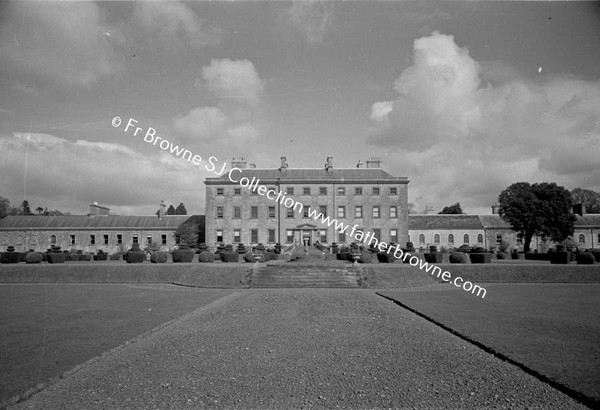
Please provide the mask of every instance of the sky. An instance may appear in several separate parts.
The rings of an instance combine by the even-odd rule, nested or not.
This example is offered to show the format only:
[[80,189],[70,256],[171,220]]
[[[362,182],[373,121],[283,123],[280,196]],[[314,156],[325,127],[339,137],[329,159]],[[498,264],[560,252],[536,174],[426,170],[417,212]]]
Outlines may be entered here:
[[[114,214],[153,215],[160,201],[176,206],[182,201],[190,214],[204,214],[206,177],[216,176],[204,168],[209,158],[221,165],[241,156],[259,168],[277,168],[283,155],[292,168],[321,168],[330,155],[336,168],[348,168],[377,156],[388,173],[409,178],[409,199],[420,212],[430,205],[436,212],[458,201],[469,214],[489,214],[501,191],[514,182],[555,182],[570,190],[579,187],[600,191],[600,2],[414,2],[410,1],[288,2],[40,2],[0,2],[0,195],[17,205],[26,198],[33,209],[40,207],[84,215],[93,201],[109,207]],[[150,127],[163,139],[202,158],[199,166],[143,140]],[[131,118],[140,131],[126,127]],[[122,119],[118,126],[113,126],[114,117]]]

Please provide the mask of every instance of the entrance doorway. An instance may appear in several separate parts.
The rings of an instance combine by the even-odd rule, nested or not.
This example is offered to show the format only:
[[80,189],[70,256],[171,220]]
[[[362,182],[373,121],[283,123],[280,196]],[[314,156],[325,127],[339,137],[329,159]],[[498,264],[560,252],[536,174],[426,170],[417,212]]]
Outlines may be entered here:
[[312,244],[311,231],[302,231],[302,244],[304,245],[311,246]]

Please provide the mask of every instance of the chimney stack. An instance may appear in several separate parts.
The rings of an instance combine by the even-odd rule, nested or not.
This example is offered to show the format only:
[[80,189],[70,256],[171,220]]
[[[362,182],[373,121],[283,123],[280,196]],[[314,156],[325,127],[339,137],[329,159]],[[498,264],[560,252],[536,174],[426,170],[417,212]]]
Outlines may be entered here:
[[369,168],[380,168],[381,166],[381,158],[377,157],[370,157],[366,162],[366,167]]
[[580,203],[573,205],[573,213],[576,214],[577,214],[583,217],[586,213],[586,207],[584,204]]
[[165,214],[165,210],[166,206],[163,200],[162,199],[159,205],[158,216],[161,221],[164,218]]
[[492,214],[495,214],[493,215],[499,214],[500,205],[499,204],[496,204],[492,205]]
[[89,212],[88,216],[92,217],[93,216],[105,216],[109,214],[109,208],[102,206],[99,205],[98,202],[94,202],[94,203],[89,205]]
[[245,169],[247,168],[247,162],[245,158],[243,157],[236,157],[232,158],[231,164],[230,164],[232,168]]
[[328,156],[326,160],[325,169],[326,171],[330,171],[328,170],[333,169],[333,158],[332,156]]
[[288,167],[288,165],[286,157],[282,156],[281,159],[281,165],[280,170],[286,170]]

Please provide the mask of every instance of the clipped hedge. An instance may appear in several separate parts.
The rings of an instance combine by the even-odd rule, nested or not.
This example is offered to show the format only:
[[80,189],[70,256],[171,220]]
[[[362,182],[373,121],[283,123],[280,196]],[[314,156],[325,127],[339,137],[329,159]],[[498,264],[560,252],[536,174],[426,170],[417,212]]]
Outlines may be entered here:
[[43,261],[43,257],[41,253],[35,252],[28,252],[26,256],[26,258],[25,262],[28,264],[35,264],[40,263]]
[[[430,252],[424,254],[424,258],[426,262],[431,263],[438,264],[443,262],[443,254],[438,252]],[[433,246],[429,248],[433,248]]]
[[110,254],[110,260],[122,260],[123,253],[118,252],[116,253]]
[[94,261],[106,261],[108,257],[108,254],[103,252],[104,251],[98,251],[98,254],[94,255],[93,256]]
[[366,249],[361,252],[360,257],[358,260],[359,263],[372,263],[372,253]]
[[595,259],[594,255],[590,252],[582,252],[577,255],[577,264],[593,264],[595,263]]
[[277,260],[277,255],[273,252],[267,252],[263,253],[263,254],[265,262],[267,262],[273,260]]
[[478,252],[476,253],[472,253],[468,256],[470,256],[471,263],[475,264],[480,263],[478,264],[485,263],[491,263],[492,257],[493,255],[490,253],[482,253]]
[[15,263],[19,263],[20,259],[20,253],[18,252],[12,251],[10,250],[11,246],[7,252],[3,252],[0,257],[0,263],[6,264]]
[[65,255],[65,260],[68,261],[79,261],[79,254],[75,253],[68,253],[66,254]]
[[47,253],[48,263],[54,264],[57,263],[64,263],[66,259],[67,254],[60,252],[49,252],[51,253]]
[[78,256],[78,260],[81,261],[90,261],[92,260],[92,256],[89,254],[79,254]]
[[225,251],[220,254],[220,258],[222,262],[227,263],[234,263],[238,262],[239,258],[238,259],[239,255],[237,252],[231,251]]
[[385,252],[381,252],[377,253],[377,258],[379,263],[393,263],[398,259],[394,257],[394,252],[388,252],[390,253]]
[[[246,262],[251,263],[258,261],[259,262],[264,262],[265,259],[263,254],[260,252],[252,252],[244,255],[244,257],[243,257]],[[255,256],[259,257],[258,258],[258,260],[255,259]]]
[[211,253],[213,252],[204,251],[199,254],[199,262],[205,263],[209,263],[214,262],[215,258],[215,254]]
[[468,257],[466,253],[460,252],[451,252],[449,256],[449,262],[452,263],[464,264],[468,263]]
[[133,244],[131,250],[130,250],[126,253],[125,254],[125,259],[127,263],[143,263],[146,259],[146,255],[144,251],[143,251],[139,248],[139,244]]
[[509,258],[509,254],[500,252],[496,254],[497,259],[502,260],[500,259],[504,260],[502,259],[507,259]]
[[195,252],[193,249],[187,248],[181,247],[183,248],[177,249],[172,251],[172,256],[174,264],[175,263],[187,263],[192,262]]
[[156,252],[152,252],[151,257],[150,259],[151,263],[166,263],[168,258],[168,252],[160,251],[154,251]]
[[572,259],[571,254],[571,252],[565,251],[554,251],[556,252],[549,253],[550,257],[550,263],[553,264],[566,264],[570,263]]

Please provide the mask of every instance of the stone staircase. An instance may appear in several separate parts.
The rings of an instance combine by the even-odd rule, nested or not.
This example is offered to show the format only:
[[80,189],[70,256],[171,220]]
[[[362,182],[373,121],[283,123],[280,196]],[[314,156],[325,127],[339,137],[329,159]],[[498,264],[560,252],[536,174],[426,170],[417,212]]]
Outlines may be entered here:
[[274,261],[254,266],[252,276],[249,284],[251,288],[359,288],[361,280],[360,269],[347,262],[335,260],[335,255],[324,253],[313,247],[305,248],[301,246],[294,250],[291,256],[291,261],[287,262],[281,261]]

